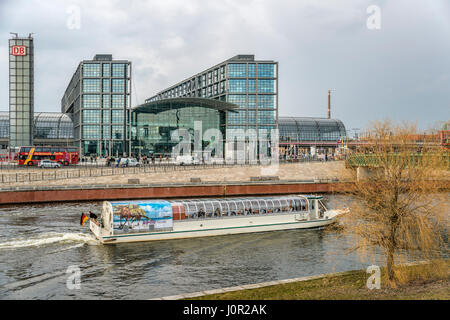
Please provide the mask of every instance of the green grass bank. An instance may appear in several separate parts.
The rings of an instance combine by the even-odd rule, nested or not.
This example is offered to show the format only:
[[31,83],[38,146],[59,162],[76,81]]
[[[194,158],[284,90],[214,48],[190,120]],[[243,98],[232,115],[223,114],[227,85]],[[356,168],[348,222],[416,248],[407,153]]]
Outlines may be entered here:
[[363,270],[345,272],[317,279],[269,286],[265,287],[203,296],[192,298],[192,300],[450,300],[450,274],[449,270],[450,264],[448,260],[441,263],[439,267],[423,265],[405,266],[400,270],[403,280],[395,286],[388,286],[384,277],[385,269],[381,267],[381,289],[368,289],[366,284],[370,275]]

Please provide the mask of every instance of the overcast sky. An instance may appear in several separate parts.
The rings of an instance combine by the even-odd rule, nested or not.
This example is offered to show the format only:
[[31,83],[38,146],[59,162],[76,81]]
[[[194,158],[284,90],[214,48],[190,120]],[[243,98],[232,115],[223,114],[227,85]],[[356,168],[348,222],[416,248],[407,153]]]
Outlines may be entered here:
[[[79,62],[84,59],[91,59],[96,53],[112,53],[114,58],[132,60],[133,66],[132,105],[138,104],[157,92],[192,75],[238,54],[255,54],[257,59],[275,60],[279,62],[279,116],[327,117],[327,91],[332,88],[332,117],[341,119],[348,129],[365,128],[371,120],[390,118],[395,121],[405,120],[418,123],[420,128],[427,129],[450,118],[450,0],[399,0],[393,1],[367,0],[292,0],[261,1],[231,0],[114,0],[73,0],[69,1],[55,0],[0,0],[0,110],[8,111],[8,46],[9,32],[17,32],[24,37],[33,31],[35,42],[35,111],[60,111],[61,98]],[[374,10],[367,10],[373,4],[380,9],[379,21]],[[368,29],[367,20],[371,26],[379,26],[379,29]],[[80,14],[79,25],[76,18],[78,10]]]

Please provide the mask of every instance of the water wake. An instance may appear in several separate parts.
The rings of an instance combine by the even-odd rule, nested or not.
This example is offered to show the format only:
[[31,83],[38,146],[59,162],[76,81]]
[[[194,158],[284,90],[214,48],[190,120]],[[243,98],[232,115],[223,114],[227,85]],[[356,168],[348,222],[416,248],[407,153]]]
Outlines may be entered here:
[[44,233],[34,238],[20,238],[14,239],[10,241],[4,242],[0,242],[0,249],[11,249],[28,247],[48,245],[50,244],[73,243],[79,243],[83,244],[94,245],[98,244],[98,242],[93,235],[81,233],[60,233],[53,232],[49,233]]

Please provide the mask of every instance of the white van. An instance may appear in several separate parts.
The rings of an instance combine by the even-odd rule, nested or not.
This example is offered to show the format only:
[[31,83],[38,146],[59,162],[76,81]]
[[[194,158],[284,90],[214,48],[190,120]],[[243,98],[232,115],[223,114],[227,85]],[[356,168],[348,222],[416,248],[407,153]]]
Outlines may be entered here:
[[189,155],[178,155],[175,160],[175,164],[183,165],[188,164],[188,165],[193,164],[194,164],[194,160],[193,156]]

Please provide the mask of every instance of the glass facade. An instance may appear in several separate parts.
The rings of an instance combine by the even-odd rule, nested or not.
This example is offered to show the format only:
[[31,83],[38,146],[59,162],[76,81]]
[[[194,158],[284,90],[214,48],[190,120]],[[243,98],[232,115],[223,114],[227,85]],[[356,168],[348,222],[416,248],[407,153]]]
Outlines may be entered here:
[[34,103],[34,52],[33,39],[31,36],[27,38],[17,38],[9,39],[9,133],[9,147],[15,147],[33,144],[33,125]]
[[[202,129],[202,137],[205,138],[205,132],[210,129],[219,129],[223,137],[225,136],[226,112],[235,108],[232,104],[216,102],[208,99],[183,98],[181,99],[170,99],[158,102],[153,102],[144,104],[134,109],[132,115],[132,132],[133,150],[135,154],[162,156],[171,156],[172,148],[178,144],[178,141],[172,141],[172,134],[175,130],[183,128],[189,132],[192,146],[190,151],[193,151],[195,121],[201,121]],[[202,150],[209,145],[211,141],[202,140]]]
[[146,100],[146,102],[159,101],[165,99],[181,97],[195,97],[208,98],[232,103],[239,106],[239,112],[235,114],[227,113],[226,130],[235,129],[251,130],[260,133],[259,129],[270,130],[277,128],[278,110],[278,63],[274,61],[255,60],[254,55],[238,55],[221,63],[158,93],[154,96]]
[[[0,112],[0,139],[5,141],[5,148],[4,146],[5,150],[8,144],[9,134],[10,127],[9,129],[9,113],[7,112]],[[3,148],[4,147],[0,148],[3,149]]]
[[83,155],[116,156],[131,153],[131,143],[129,133],[131,129],[130,118],[131,109],[130,78],[131,61],[113,60],[111,55],[96,55],[93,60],[82,61],[68,86],[62,100],[62,112],[70,114],[74,120],[74,138]]

